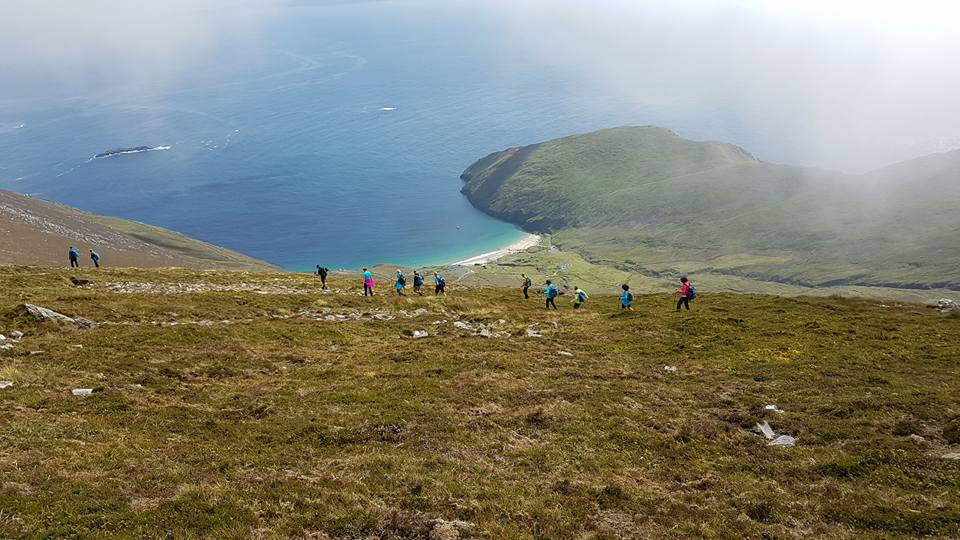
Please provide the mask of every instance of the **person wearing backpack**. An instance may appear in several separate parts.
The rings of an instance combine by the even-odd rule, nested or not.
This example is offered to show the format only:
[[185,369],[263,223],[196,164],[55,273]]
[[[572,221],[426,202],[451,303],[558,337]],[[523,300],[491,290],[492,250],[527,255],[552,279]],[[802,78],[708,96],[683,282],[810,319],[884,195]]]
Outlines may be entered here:
[[556,311],[558,308],[555,302],[556,297],[559,295],[559,291],[556,285],[549,280],[545,281],[547,286],[545,291],[546,303],[546,309],[548,309],[552,306]]
[[77,267],[78,268],[80,267],[79,260],[79,251],[74,247],[70,245],[69,252],[69,259],[71,268]]
[[371,272],[367,268],[363,268],[364,296],[374,296],[374,292],[373,288],[375,285],[375,281]]
[[445,294],[445,279],[442,275],[435,271],[435,278],[434,276],[435,286],[435,294],[438,295]]
[[327,289],[327,285],[326,282],[329,270],[328,268],[320,266],[321,265],[316,265],[316,274],[321,278],[322,289]]
[[572,302],[574,309],[579,309],[589,298],[586,292],[579,288],[580,287],[574,286],[574,296]]
[[95,266],[95,268],[99,268],[99,262],[101,258],[100,254],[97,252],[91,249],[90,252],[90,257]]
[[396,278],[395,287],[396,291],[399,296],[405,296],[404,292],[403,292],[406,286],[406,279],[404,274],[401,269],[396,269]]
[[529,299],[529,295],[528,293],[529,289],[532,285],[532,279],[524,274],[521,274],[522,280],[522,289],[525,299]]
[[622,310],[631,310],[632,312],[633,295],[630,291],[629,285],[623,283],[622,287],[623,293],[620,298],[620,305]]
[[695,299],[697,294],[696,289],[687,277],[681,277],[681,286],[677,293],[679,297],[676,307],[678,313],[681,309],[681,305],[685,306],[688,311],[690,310],[689,301]]
[[422,288],[424,281],[422,274],[415,270],[414,273],[413,289],[415,293],[422,297]]

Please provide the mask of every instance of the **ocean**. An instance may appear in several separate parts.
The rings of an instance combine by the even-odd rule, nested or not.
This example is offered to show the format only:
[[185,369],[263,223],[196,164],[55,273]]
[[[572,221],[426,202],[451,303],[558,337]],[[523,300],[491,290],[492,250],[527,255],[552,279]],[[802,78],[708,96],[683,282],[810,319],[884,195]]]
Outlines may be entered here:
[[[721,103],[648,106],[605,91],[592,81],[523,53],[506,41],[496,20],[452,7],[439,10],[432,4],[376,2],[284,7],[270,10],[256,40],[228,39],[197,59],[175,80],[130,86],[92,79],[71,89],[71,95],[20,88],[10,80],[0,87],[0,186],[97,213],[131,219],[164,227],[295,270],[308,270],[318,263],[333,268],[356,268],[387,262],[415,266],[450,262],[496,249],[519,239],[523,233],[472,208],[460,192],[459,174],[476,159],[504,148],[616,125],[661,125],[695,138],[720,138],[763,149],[766,137],[739,129],[734,112]],[[108,149],[146,146],[155,150],[92,159]]]

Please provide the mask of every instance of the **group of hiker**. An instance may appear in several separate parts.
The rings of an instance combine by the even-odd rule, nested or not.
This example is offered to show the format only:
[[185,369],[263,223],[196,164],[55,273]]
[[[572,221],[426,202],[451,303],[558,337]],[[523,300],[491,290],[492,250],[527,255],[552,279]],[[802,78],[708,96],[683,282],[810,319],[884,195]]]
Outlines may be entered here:
[[[689,311],[690,307],[689,302],[697,297],[696,289],[686,276],[680,278],[681,285],[677,292],[678,299],[675,310],[679,312],[683,306]],[[545,308],[549,310],[551,308],[558,309],[555,299],[561,294],[557,286],[550,280],[546,280],[544,293],[546,300]],[[621,310],[633,311],[634,296],[628,284],[621,285],[622,292],[619,301]],[[580,309],[590,297],[578,286],[574,286],[572,304],[574,309]],[[532,279],[521,273],[524,298],[529,298],[529,289],[532,285]]]
[[[80,256],[79,250],[73,246],[70,245],[68,255],[71,268],[79,268],[80,264],[79,260]],[[89,254],[91,260],[97,269],[100,267],[100,262],[101,258],[100,254],[92,249],[90,249]]]
[[[681,285],[677,292],[678,298],[675,311],[680,311],[682,306],[690,311],[690,301],[697,297],[696,289],[687,277],[680,277]],[[544,295],[545,299],[545,309],[559,310],[555,299],[562,294],[557,285],[548,279],[545,283]],[[623,284],[619,302],[622,310],[633,310],[634,297],[629,285]],[[376,282],[371,271],[367,268],[363,268],[362,273],[364,296],[373,296]],[[589,299],[589,295],[578,286],[574,286],[571,303],[575,310],[581,309]],[[403,271],[398,268],[395,273],[394,284],[394,289],[398,296],[406,296],[407,278]],[[446,282],[444,276],[439,272],[434,272],[434,294],[439,295],[445,295]],[[413,292],[422,297],[425,277],[416,269],[413,273]],[[529,291],[533,284],[531,277],[521,273],[522,283],[521,288],[524,299],[530,299]],[[326,280],[329,269],[317,265],[315,274],[320,277],[323,288],[327,289]]]

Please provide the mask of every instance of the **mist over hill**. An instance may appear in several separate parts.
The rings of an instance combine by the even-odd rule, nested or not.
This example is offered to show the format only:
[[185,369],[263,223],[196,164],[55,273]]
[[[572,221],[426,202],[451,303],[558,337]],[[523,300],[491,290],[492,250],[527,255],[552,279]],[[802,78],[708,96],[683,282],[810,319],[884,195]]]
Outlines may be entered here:
[[930,155],[860,175],[763,162],[739,147],[723,143],[690,141],[659,127],[621,127],[496,152],[474,163],[462,174],[464,193],[477,208],[534,232],[551,232],[556,245],[579,252],[592,261],[648,272],[713,272],[809,286],[849,284],[912,288],[960,288],[960,217],[954,205],[960,194],[960,151]]

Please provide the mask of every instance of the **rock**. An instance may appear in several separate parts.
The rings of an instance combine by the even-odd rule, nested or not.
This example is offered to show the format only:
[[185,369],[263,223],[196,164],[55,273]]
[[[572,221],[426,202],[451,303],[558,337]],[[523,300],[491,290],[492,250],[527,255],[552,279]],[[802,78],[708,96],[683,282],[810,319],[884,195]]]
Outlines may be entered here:
[[3,380],[5,381],[0,381],[0,390],[5,389],[14,385],[14,381],[9,381]]
[[473,330],[472,326],[468,323],[461,321],[454,321],[453,326],[459,329],[466,330]]
[[6,343],[1,345],[0,346],[0,350],[10,350],[14,348],[14,345],[12,344]]
[[768,443],[768,446],[787,447],[793,447],[795,444],[795,438],[791,436],[787,435],[781,435]]
[[573,357],[573,354],[567,351],[558,351],[558,355],[566,357]]
[[68,345],[68,348],[77,349],[82,349],[84,345],[80,344],[71,344],[73,345]]
[[11,332],[10,337],[15,340],[19,340],[20,339],[24,336],[23,332],[14,330],[16,331]]
[[526,331],[526,336],[529,338],[539,338],[543,337],[543,335],[535,330],[529,327]]
[[35,356],[40,355],[44,353],[44,351],[40,350],[29,351],[29,356]]
[[922,444],[926,443],[926,438],[925,440],[922,436],[915,434],[910,434],[908,438],[914,442],[918,444]]
[[778,408],[778,406],[774,404],[769,404],[764,407],[764,410],[774,412],[781,414],[785,412],[784,410]]
[[5,335],[0,334],[0,341],[5,341],[7,339]]
[[663,371],[667,373],[676,373],[678,369],[674,366],[663,366]]
[[412,338],[415,339],[425,338],[429,336],[428,332],[420,330],[415,330],[412,335]]
[[72,324],[82,329],[90,328],[93,324],[91,320],[80,318],[72,318],[46,308],[30,304],[24,304],[24,308],[35,318],[42,321],[50,321],[67,323]]
[[74,389],[71,391],[72,395],[77,396],[88,396],[92,394],[93,393],[93,389],[89,388],[77,388],[79,389]]
[[756,425],[756,429],[766,438],[769,440],[775,439],[775,434],[768,422],[764,421],[764,422]]
[[941,311],[951,311],[960,310],[960,304],[953,300],[945,298],[940,298],[937,303],[938,307]]
[[87,286],[91,285],[91,281],[85,279],[81,279],[76,277],[71,277],[70,279],[74,286],[80,287]]
[[954,460],[960,460],[960,453],[956,452],[952,452],[954,453],[948,453],[941,456],[943,459]]

